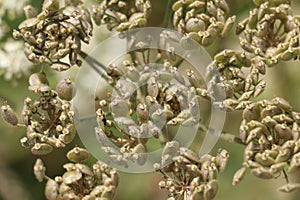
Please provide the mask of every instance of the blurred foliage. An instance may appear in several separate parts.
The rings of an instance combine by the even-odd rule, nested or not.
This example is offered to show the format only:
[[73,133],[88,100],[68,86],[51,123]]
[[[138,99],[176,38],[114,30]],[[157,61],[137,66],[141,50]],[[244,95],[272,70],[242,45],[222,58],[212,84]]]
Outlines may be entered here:
[[[26,199],[36,200],[45,199],[43,191],[44,184],[39,184],[34,177],[32,170],[35,161],[35,157],[31,155],[30,150],[24,150],[19,143],[19,139],[23,136],[24,132],[23,128],[13,128],[0,120],[0,175],[1,179],[0,184],[0,199],[8,200],[15,199]],[[242,183],[234,187],[231,183],[233,175],[242,162],[243,150],[241,146],[229,144],[225,142],[219,142],[215,147],[214,151],[221,147],[227,149],[230,153],[230,157],[229,164],[224,172],[220,177],[220,189],[216,200],[263,200],[267,199],[278,200],[296,200],[300,197],[296,194],[285,194],[278,192],[276,188],[284,182],[282,175],[275,181],[266,181],[258,179],[252,176],[248,176]],[[300,97],[299,76],[300,72],[299,61],[282,63],[269,69],[265,78],[267,82],[267,89],[260,98],[272,98],[276,96],[286,97],[296,110],[300,111],[300,105],[299,101]],[[131,199],[136,200],[144,200],[165,199],[166,193],[160,191],[157,185],[160,175],[154,174],[129,174],[121,173],[120,178],[120,183],[115,200],[127,200]],[[21,111],[25,97],[29,95],[27,91],[27,81],[28,77],[23,77],[15,82],[7,81],[1,75],[0,80],[0,98],[1,102],[5,100],[19,113]],[[66,160],[65,154],[69,149],[57,150],[44,158],[49,176],[54,176],[63,172],[62,165]],[[152,0],[154,9],[150,18],[150,26],[162,26],[162,17],[167,11],[167,0]],[[254,5],[251,1],[228,0],[232,14],[237,15],[237,22],[244,17]],[[229,36],[216,42],[213,46],[208,48],[209,53],[212,55],[222,49],[227,48],[238,49],[238,38],[232,32]],[[234,134],[238,134],[241,113],[230,113],[227,117],[227,122],[225,126],[225,130]],[[7,22],[11,29],[0,41],[0,43],[10,38],[11,31],[23,20],[24,15],[18,18],[9,19],[7,12],[1,20]],[[293,0],[293,7],[296,14],[300,14],[300,0]],[[5,195],[3,189],[14,179],[16,179],[8,190],[15,195]],[[42,1],[31,0],[31,4],[36,8],[40,8]],[[54,82],[59,79],[54,72],[50,78]],[[107,31],[101,28],[96,34],[102,33],[107,35]],[[71,146],[81,143],[78,137]],[[96,38],[103,39],[102,37],[96,35]],[[38,68],[34,68],[33,71],[38,71]]]

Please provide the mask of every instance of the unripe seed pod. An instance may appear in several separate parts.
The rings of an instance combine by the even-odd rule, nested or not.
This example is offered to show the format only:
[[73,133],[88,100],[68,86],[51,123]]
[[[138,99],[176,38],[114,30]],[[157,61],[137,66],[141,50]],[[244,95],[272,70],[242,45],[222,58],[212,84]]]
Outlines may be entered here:
[[288,163],[283,162],[282,163],[278,163],[274,164],[270,167],[270,171],[275,174],[280,172],[284,169],[287,164]]
[[251,173],[255,176],[259,178],[266,179],[270,179],[274,178],[274,175],[270,172],[264,168],[262,167],[258,168],[256,168],[251,170]]
[[145,104],[138,104],[137,107],[136,111],[138,119],[141,123],[145,123],[144,122],[148,121],[149,117],[149,113]]
[[275,162],[277,163],[281,162],[285,162],[291,157],[292,153],[291,149],[282,149],[284,150],[280,150],[279,153],[276,158]]
[[229,17],[226,21],[224,25],[224,27],[222,31],[221,36],[224,37],[229,33],[233,26],[235,22],[236,18],[236,16],[231,16],[233,17]]
[[243,167],[239,169],[234,175],[232,183],[233,186],[237,185],[244,177],[246,173],[247,169],[246,167]]
[[65,172],[62,178],[63,178],[63,182],[68,185],[75,183],[81,179],[82,177],[82,173],[78,171],[67,171],[69,172]]
[[12,125],[15,126],[18,124],[18,120],[16,115],[12,108],[10,108],[10,106],[5,102],[4,102],[0,109],[1,115],[3,119],[3,120]]
[[300,189],[300,184],[298,183],[289,183],[279,188],[280,191],[283,192],[288,192],[286,193],[293,192],[295,190]]
[[205,186],[204,195],[204,199],[214,199],[215,195],[216,196],[219,186],[218,181],[214,179],[215,180],[210,180]]
[[186,24],[186,31],[189,32],[194,32],[205,31],[205,23],[200,19],[194,18],[192,18],[188,20]]
[[45,177],[45,173],[46,169],[44,165],[44,164],[41,159],[37,159],[34,166],[34,172],[36,179],[40,182],[42,182]]
[[75,84],[70,80],[72,79],[69,78],[62,80],[57,84],[56,89],[57,92],[59,97],[64,100],[69,101],[71,101],[73,97],[74,97],[76,93],[76,89]]
[[287,125],[283,124],[278,124],[276,125],[275,125],[274,129],[276,134],[276,138],[280,139],[291,140],[293,138],[292,131]]
[[69,64],[63,63],[54,63],[49,67],[52,69],[61,72],[59,71],[64,71],[68,70],[71,66]]
[[52,179],[49,179],[46,184],[45,189],[45,195],[48,200],[56,200],[58,195],[59,186],[57,182]]
[[40,155],[40,156],[48,154],[53,150],[53,147],[50,145],[46,143],[35,143],[35,144],[31,149],[32,154],[36,155]]
[[67,153],[67,158],[71,161],[77,163],[83,162],[89,158],[89,152],[85,149],[78,147],[76,147],[74,148]]

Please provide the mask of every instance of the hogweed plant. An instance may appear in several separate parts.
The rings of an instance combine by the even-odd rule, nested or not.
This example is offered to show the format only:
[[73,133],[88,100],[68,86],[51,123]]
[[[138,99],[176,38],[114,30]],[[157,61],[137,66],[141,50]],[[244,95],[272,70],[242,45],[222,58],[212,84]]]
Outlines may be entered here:
[[[300,55],[300,16],[293,14],[293,0],[254,0],[248,15],[238,20],[225,0],[170,0],[158,3],[151,0],[101,0],[97,2],[74,0],[45,0],[40,8],[26,1],[23,6],[25,19],[15,27],[9,23],[17,18],[18,23],[24,18],[18,7],[13,11],[6,0],[0,2],[0,28],[0,65],[6,79],[17,80],[23,75],[28,77],[28,89],[33,95],[24,99],[23,108],[19,117],[4,97],[0,111],[2,117],[9,125],[19,127],[25,134],[20,137],[20,144],[38,158],[32,170],[39,183],[45,181],[45,198],[51,200],[69,199],[100,200],[113,199],[117,190],[119,179],[118,171],[137,173],[154,172],[162,176],[156,187],[167,192],[169,200],[214,200],[220,186],[217,179],[225,169],[231,153],[221,147],[216,155],[211,155],[210,151],[219,139],[239,145],[244,149],[242,165],[232,178],[232,185],[236,185],[245,177],[247,171],[259,179],[275,179],[282,176],[285,181],[279,189],[282,193],[300,190],[300,184],[295,177],[300,168],[300,114],[282,97],[267,99],[259,98],[267,86],[265,76],[270,68],[285,61],[297,60]],[[67,157],[69,161],[63,165],[65,172],[55,177],[49,177],[43,161],[44,156],[63,148],[68,149]],[[211,59],[205,49],[231,35],[235,35],[241,45],[236,49],[231,47],[219,50]],[[226,112],[241,114],[240,134],[230,134],[223,129]],[[93,39],[100,33],[93,29],[102,25],[116,35],[96,46]],[[166,10],[161,28],[149,28],[155,11],[166,4]],[[49,77],[54,71],[63,74],[55,85]],[[84,146],[71,144],[76,136],[80,136]],[[189,146],[194,142],[201,147],[199,153]],[[92,51],[86,51],[87,44],[96,48]],[[16,41],[9,37],[7,33],[11,34]]]

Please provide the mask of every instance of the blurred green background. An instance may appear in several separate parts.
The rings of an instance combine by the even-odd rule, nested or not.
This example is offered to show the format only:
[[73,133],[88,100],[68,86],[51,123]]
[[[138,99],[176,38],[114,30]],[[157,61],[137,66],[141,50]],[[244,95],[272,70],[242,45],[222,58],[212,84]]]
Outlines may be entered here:
[[[31,155],[30,151],[21,147],[19,140],[25,134],[25,130],[21,128],[12,128],[0,119],[0,199],[7,200],[20,200],[18,199],[40,200],[45,199],[44,194],[44,183],[38,183],[33,174],[32,170],[36,157]],[[241,166],[243,151],[242,146],[229,144],[221,141],[216,146],[214,151],[221,147],[227,149],[231,154],[228,167],[219,177],[220,183],[220,190],[215,200],[263,200],[267,199],[278,200],[296,200],[300,199],[300,193],[286,194],[278,192],[277,188],[285,183],[282,175],[275,180],[266,181],[255,178],[249,174],[239,185],[233,187],[231,183],[234,172]],[[268,69],[267,74],[265,78],[267,82],[267,89],[260,98],[272,98],[276,96],[284,97],[293,105],[294,109],[300,111],[300,79],[299,81],[300,73],[299,60],[287,63],[283,63]],[[151,200],[166,199],[166,193],[159,190],[157,184],[161,175],[151,173],[147,174],[129,174],[121,173],[120,182],[116,197],[117,200]],[[32,94],[27,92],[27,86],[28,74],[14,76],[9,81],[5,75],[8,69],[3,67],[0,59],[0,102],[7,100],[12,107],[20,114],[23,104],[23,100]],[[8,42],[12,29],[17,27],[18,23],[24,19],[21,8],[25,1],[15,0],[0,0],[0,34],[6,32],[2,38],[0,37],[0,50]],[[62,165],[67,161],[65,154],[68,149],[54,151],[43,159],[47,167],[47,172],[49,176],[54,176],[59,175],[63,172]],[[161,26],[161,20],[165,13],[169,12],[166,0],[153,0],[153,13],[152,13],[149,26]],[[242,19],[254,6],[250,0],[243,1],[237,0],[228,0],[232,14],[237,15],[237,20]],[[238,39],[232,32],[231,35],[217,42],[211,47],[207,49],[211,55],[225,48],[238,49]],[[241,113],[228,113],[225,130],[232,133],[238,134]],[[102,27],[95,29],[95,42],[85,49],[91,49],[93,45],[105,39],[110,34]],[[300,14],[300,0],[292,0],[295,14]],[[49,76],[54,84],[61,76],[56,73],[49,71]],[[32,0],[30,3],[39,9],[42,3],[42,0]],[[73,143],[71,147],[81,143],[78,138]],[[39,67],[33,67],[30,72],[39,71]],[[91,0],[86,3],[89,5],[94,2]],[[16,67],[13,61],[11,67]],[[294,177],[300,181],[300,177]]]

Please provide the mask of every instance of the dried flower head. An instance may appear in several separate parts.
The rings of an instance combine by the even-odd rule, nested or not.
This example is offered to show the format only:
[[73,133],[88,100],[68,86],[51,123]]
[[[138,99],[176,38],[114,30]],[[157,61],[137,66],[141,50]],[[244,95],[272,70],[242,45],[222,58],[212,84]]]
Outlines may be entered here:
[[[14,38],[22,38],[25,42],[25,54],[30,61],[36,64],[43,63],[51,65],[51,68],[58,71],[63,71],[69,69],[71,66],[76,65],[80,66],[82,62],[78,59],[78,55],[81,51],[81,42],[88,43],[92,34],[93,28],[89,13],[82,5],[76,4],[67,4],[67,7],[60,8],[58,0],[46,0],[43,5],[42,12],[35,16],[34,12],[26,16],[30,17],[19,25],[19,31],[14,30]],[[69,63],[61,60],[68,56],[69,58]]]
[[[45,169],[40,159],[38,159],[34,167],[34,171],[39,181],[44,179],[48,180],[45,187],[45,195],[48,200],[69,199],[83,200],[98,199],[113,199],[116,189],[118,185],[118,175],[116,170],[103,163],[99,161],[94,164],[90,167],[88,165],[77,162],[64,164],[63,167],[66,171],[62,176],[57,176],[53,179],[49,178],[44,175]],[[72,154],[79,147],[75,147],[75,149],[73,149],[67,154]],[[79,148],[82,151],[86,151],[86,150]]]
[[94,20],[97,25],[106,24],[107,29],[110,30],[115,29],[120,32],[140,27],[146,26],[148,18],[151,12],[151,4],[149,0],[130,0],[126,1],[122,0],[102,0],[100,5],[96,5],[92,7],[92,15]]
[[238,24],[236,32],[237,34],[244,33],[240,38],[240,44],[244,50],[265,59],[268,65],[272,65],[277,63],[280,61],[287,61],[296,58],[299,54],[299,39],[298,37],[300,32],[299,23],[299,17],[293,16],[292,9],[289,1],[284,0],[282,1],[266,1],[262,3],[256,8],[250,11],[250,16]]
[[185,34],[187,38],[191,38],[199,43],[204,46],[207,46],[211,44],[219,37],[223,37],[230,32],[234,24],[236,16],[229,16],[229,8],[225,0],[196,0],[198,1],[190,0],[179,0],[174,3],[172,8],[174,12],[173,21],[173,25],[180,33]]
[[159,182],[159,187],[162,189],[167,189],[169,193],[169,199],[205,199],[209,200],[214,199],[218,191],[219,185],[217,180],[217,175],[224,170],[229,156],[228,152],[225,150],[220,151],[216,157],[209,155],[204,155],[200,157],[192,151],[186,148],[179,148],[178,142],[174,141],[166,143],[166,144],[162,154],[162,161],[159,165],[157,162],[154,167],[156,168],[163,174],[162,181]]
[[[241,109],[241,104],[252,99],[253,98],[258,96],[265,90],[266,82],[261,78],[265,74],[267,65],[258,57],[253,57],[250,53],[243,51],[238,51],[226,49],[219,53],[215,55],[213,63],[207,67],[208,79],[208,85],[209,91],[219,91],[213,88],[222,88],[224,92],[225,90],[226,100],[220,103],[220,106],[226,108],[230,111],[237,109]],[[219,73],[216,74],[211,66],[216,66]]]
[[263,100],[256,103],[250,103],[246,104],[243,113],[243,120],[240,129],[240,137],[243,142],[247,146],[244,152],[244,161],[243,165],[244,167],[237,172],[234,178],[233,184],[236,184],[244,177],[246,168],[249,168],[252,174],[258,178],[267,179],[275,178],[287,169],[287,173],[293,173],[299,170],[300,162],[300,140],[299,136],[300,114],[293,111],[291,105],[284,99],[278,97],[269,101],[267,100]]
[[[107,94],[107,98],[100,101],[100,107],[97,112],[99,128],[97,130],[98,139],[102,143],[104,151],[108,154],[113,161],[123,165],[127,164],[127,160],[137,161],[141,165],[145,163],[146,159],[147,145],[150,138],[160,142],[169,139],[167,128],[174,126],[196,126],[199,122],[199,109],[197,92],[185,78],[178,71],[176,67],[171,66],[170,62],[165,59],[164,64],[155,64],[157,65],[147,64],[139,65],[131,62],[127,59],[121,65],[112,64],[106,68],[109,76],[109,81],[115,90]],[[194,80],[199,84],[201,80]],[[186,72],[191,74],[191,69]]]
[[30,98],[26,98],[24,102],[24,107],[22,113],[22,120],[27,129],[27,136],[22,138],[21,141],[22,146],[31,148],[32,153],[38,155],[44,155],[50,153],[54,147],[57,148],[65,147],[65,145],[71,143],[77,133],[74,124],[74,111],[72,110],[70,102],[63,100],[58,97],[56,92],[49,87],[47,78],[43,72],[40,73],[32,74],[29,80],[30,85],[29,89],[40,95],[35,101]]

